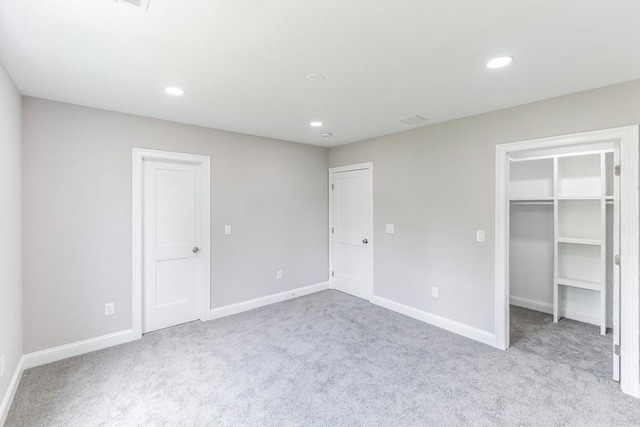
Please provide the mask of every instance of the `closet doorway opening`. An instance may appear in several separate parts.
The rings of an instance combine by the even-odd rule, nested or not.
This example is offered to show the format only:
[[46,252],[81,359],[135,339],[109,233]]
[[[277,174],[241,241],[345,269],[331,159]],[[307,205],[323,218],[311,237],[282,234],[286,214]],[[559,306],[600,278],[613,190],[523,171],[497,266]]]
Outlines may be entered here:
[[561,362],[575,358],[581,366],[600,378],[611,376],[619,382],[619,356],[611,352],[619,347],[619,270],[614,264],[614,254],[619,253],[619,211],[618,178],[614,171],[618,161],[618,151],[614,146],[574,146],[569,153],[563,148],[551,154],[548,149],[521,151],[510,156],[509,175],[509,264],[510,344]]
[[637,332],[638,294],[638,251],[638,127],[629,127],[501,145],[497,146],[496,241],[496,337],[498,347],[505,349],[514,345],[567,362],[579,363],[601,377],[611,375],[626,393],[638,396],[638,336]]

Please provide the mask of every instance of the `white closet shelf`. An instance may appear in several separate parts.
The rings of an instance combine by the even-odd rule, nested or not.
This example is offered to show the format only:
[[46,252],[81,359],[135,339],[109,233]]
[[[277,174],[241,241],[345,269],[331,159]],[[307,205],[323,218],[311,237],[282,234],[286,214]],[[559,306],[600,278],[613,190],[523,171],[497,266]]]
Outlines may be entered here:
[[563,278],[558,278],[558,284],[560,285],[597,291],[602,291],[603,287],[600,282],[596,282],[580,280],[575,279]]
[[600,239],[582,238],[562,237],[558,237],[557,240],[560,243],[578,244],[585,245],[596,245],[598,246],[602,244],[602,242]]
[[[558,196],[557,199],[560,200],[600,200],[602,196],[596,195],[592,195],[594,196]],[[609,196],[605,197],[606,198]]]
[[[601,196],[567,196],[563,197],[526,197],[510,198],[510,202],[514,203],[531,204],[548,204],[552,203],[556,200],[567,200],[571,201],[592,200],[600,200]],[[613,204],[613,196],[606,196],[605,200],[607,204]]]

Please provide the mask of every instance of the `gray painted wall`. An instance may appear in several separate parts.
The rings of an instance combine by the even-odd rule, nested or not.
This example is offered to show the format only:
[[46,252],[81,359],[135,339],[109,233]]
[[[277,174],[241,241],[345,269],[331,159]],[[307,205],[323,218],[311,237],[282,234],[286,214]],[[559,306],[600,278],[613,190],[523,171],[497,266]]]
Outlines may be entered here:
[[[640,79],[631,82],[543,101],[333,148],[329,152],[329,163],[331,167],[370,161],[374,162],[374,215],[375,253],[374,290],[377,295],[490,332],[494,332],[494,276],[495,144],[636,124],[640,123]],[[475,229],[486,229],[486,243],[475,242]],[[385,223],[395,223],[395,234],[384,234]],[[431,286],[439,286],[439,298],[431,298]]]
[[6,368],[4,376],[0,377],[0,402],[5,395],[14,372],[22,355],[22,273],[21,198],[21,97],[1,62],[0,64],[0,354],[6,356]]
[[510,209],[510,295],[536,301],[543,304],[553,305],[554,255],[554,226],[553,205],[513,204]]
[[[212,307],[218,307],[327,280],[327,167],[370,161],[375,162],[375,291],[377,295],[491,332],[494,328],[494,206],[495,144],[640,123],[640,80],[328,149],[173,123],[24,97],[23,119],[24,287],[24,353],[131,328],[131,147],[138,147],[212,155]],[[103,316],[103,303],[115,301],[116,315]],[[487,230],[487,242],[475,242],[475,229]],[[386,222],[396,225],[395,235],[383,233]],[[223,236],[224,223],[233,225],[233,236]],[[441,288],[437,299],[431,297],[431,285]],[[277,269],[284,269],[284,281],[274,279]]]
[[[136,147],[210,155],[212,163],[212,307],[219,307],[327,280],[328,249],[327,226],[327,149],[87,108],[27,97],[23,99],[24,165],[24,349],[26,353],[131,328],[132,221],[131,216],[131,148]],[[115,302],[116,315],[104,317],[105,302]],[[224,236],[224,224],[233,225],[233,235]],[[284,270],[283,280],[275,280],[278,269]]]

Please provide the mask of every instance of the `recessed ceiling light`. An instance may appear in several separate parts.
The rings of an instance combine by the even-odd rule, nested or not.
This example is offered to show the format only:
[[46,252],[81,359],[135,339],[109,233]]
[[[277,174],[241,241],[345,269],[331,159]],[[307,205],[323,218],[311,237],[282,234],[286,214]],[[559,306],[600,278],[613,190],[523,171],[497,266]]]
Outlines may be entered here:
[[184,94],[184,90],[180,88],[176,87],[166,87],[165,90],[166,93],[170,95],[177,96],[183,95]]
[[321,74],[316,73],[312,73],[312,74],[307,75],[307,79],[313,81],[321,81],[325,79],[325,76]]
[[320,134],[322,137],[331,137],[333,134],[330,132],[324,132]]
[[514,61],[514,57],[510,56],[501,56],[503,57],[498,57],[491,60],[487,63],[487,67],[492,69],[501,68],[506,66],[510,64]]
[[320,127],[324,124],[322,122],[318,121],[312,121],[310,124],[310,126],[315,127]]

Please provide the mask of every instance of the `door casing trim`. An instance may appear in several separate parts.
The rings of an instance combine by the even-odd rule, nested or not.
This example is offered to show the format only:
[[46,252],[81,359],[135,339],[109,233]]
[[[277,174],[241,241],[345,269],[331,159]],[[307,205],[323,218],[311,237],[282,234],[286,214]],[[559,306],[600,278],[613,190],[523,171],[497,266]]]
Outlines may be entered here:
[[[333,235],[331,231],[333,224],[333,203],[332,186],[334,182],[333,178],[335,173],[367,169],[371,172],[372,193],[371,208],[372,216],[371,242],[370,242],[372,254],[374,254],[375,243],[373,218],[374,220],[374,199],[375,194],[373,161],[329,168],[328,173],[328,179],[329,183],[328,187],[329,197],[329,224],[328,228],[329,248],[329,266],[328,271],[329,285],[329,289],[335,289],[332,276],[333,266]],[[375,296],[374,287],[375,257],[372,255],[371,287],[369,296],[372,300]]]
[[211,288],[210,272],[211,254],[210,221],[210,193],[211,189],[210,172],[210,156],[175,152],[132,148],[132,233],[132,320],[134,339],[138,339],[142,337],[143,285],[143,170],[145,161],[157,160],[162,161],[190,163],[200,166],[197,191],[200,202],[199,210],[202,221],[200,228],[203,269],[197,296],[201,321],[210,320],[210,302]]
[[640,316],[640,266],[638,262],[640,251],[640,195],[638,190],[640,173],[640,159],[638,126],[622,127],[497,145],[496,149],[495,266],[495,325],[496,347],[504,350],[508,347],[509,315],[509,261],[509,206],[508,193],[509,171],[509,154],[526,150],[586,144],[600,142],[612,142],[618,145],[621,166],[620,183],[620,255],[621,259],[620,274],[620,322],[621,370],[620,387],[623,392],[640,398],[640,324],[638,320]]

